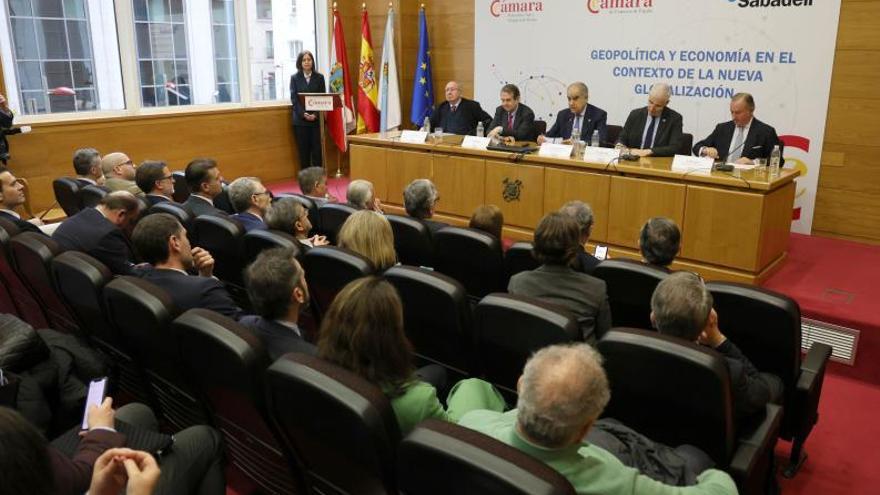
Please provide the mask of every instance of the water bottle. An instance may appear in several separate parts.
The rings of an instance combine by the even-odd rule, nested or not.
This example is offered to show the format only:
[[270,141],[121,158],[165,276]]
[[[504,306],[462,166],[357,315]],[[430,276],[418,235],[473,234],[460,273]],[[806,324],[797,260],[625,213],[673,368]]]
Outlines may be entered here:
[[590,145],[593,147],[598,147],[600,146],[598,130],[594,130],[594,131],[591,137]]
[[430,119],[427,115],[424,119],[423,124],[423,131],[429,134],[431,133],[431,126]]
[[781,151],[779,145],[775,145],[772,151],[770,156],[769,167],[769,173],[772,175],[778,175],[780,171],[781,155]]
[[484,126],[482,121],[481,121],[477,123],[476,132],[476,136],[479,137],[484,137]]

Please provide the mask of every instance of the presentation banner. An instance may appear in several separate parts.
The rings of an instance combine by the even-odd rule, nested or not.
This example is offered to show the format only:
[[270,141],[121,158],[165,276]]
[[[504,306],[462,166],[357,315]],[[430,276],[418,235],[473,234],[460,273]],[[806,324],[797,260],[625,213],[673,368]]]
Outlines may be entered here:
[[522,101],[534,110],[537,118],[552,124],[559,110],[567,107],[566,85],[579,80],[589,85],[589,103],[608,111],[608,124],[622,125],[631,110],[646,105],[651,84],[663,82],[672,85],[673,95],[669,106],[684,116],[684,132],[692,133],[696,142],[709,135],[717,123],[730,120],[729,100],[737,92],[753,93],[756,103],[755,117],[773,126],[785,142],[785,167],[800,169],[792,230],[804,233],[810,232],[817,187],[841,0],[547,0],[541,1],[475,0],[475,97],[489,112],[499,104],[499,90],[504,83],[515,83],[522,91]]

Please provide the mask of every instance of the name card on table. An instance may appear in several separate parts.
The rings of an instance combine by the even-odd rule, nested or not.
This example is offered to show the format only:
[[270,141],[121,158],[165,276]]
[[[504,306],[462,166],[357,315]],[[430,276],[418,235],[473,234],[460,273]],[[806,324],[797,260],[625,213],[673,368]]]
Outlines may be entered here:
[[403,130],[400,136],[400,141],[404,143],[422,144],[426,141],[428,134],[427,132],[421,131]]
[[570,158],[573,149],[572,145],[550,143],[544,142],[539,149],[539,156],[557,158]]
[[304,95],[304,105],[306,111],[333,111],[333,95]]
[[605,165],[618,161],[621,151],[620,149],[587,146],[585,149],[583,160],[590,163],[597,163]]
[[466,148],[479,149],[486,150],[490,142],[491,138],[487,137],[481,137],[466,135],[461,143],[461,147]]
[[710,157],[702,157],[683,155],[675,155],[671,167],[672,171],[684,172],[699,171],[712,171],[714,160]]

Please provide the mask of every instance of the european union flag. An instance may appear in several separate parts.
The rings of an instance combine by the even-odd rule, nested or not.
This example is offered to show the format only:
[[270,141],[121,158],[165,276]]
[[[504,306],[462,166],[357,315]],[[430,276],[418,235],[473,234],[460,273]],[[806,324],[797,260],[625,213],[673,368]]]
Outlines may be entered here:
[[422,125],[426,116],[430,116],[433,110],[434,96],[428,36],[425,11],[423,7],[420,11],[419,22],[419,49],[414,82],[411,110],[411,120],[414,125],[418,126]]

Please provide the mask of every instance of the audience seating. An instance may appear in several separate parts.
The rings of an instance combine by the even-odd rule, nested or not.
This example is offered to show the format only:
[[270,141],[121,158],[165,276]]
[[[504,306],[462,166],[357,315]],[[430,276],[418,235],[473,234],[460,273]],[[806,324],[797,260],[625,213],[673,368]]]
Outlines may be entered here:
[[593,276],[605,280],[607,287],[607,292],[612,318],[612,326],[648,329],[653,328],[650,318],[651,309],[650,304],[652,295],[658,283],[668,276],[668,272],[660,268],[644,264],[634,260],[624,259],[610,259],[602,262],[593,270]]
[[234,209],[231,204],[228,193],[228,184],[224,183],[221,191],[218,195],[213,198],[214,207],[231,215],[236,213]]
[[317,318],[321,318],[327,310],[338,292],[351,281],[368,275],[374,272],[374,268],[368,259],[354,252],[341,248],[328,246],[308,250],[302,260],[314,312]]
[[53,189],[56,201],[69,218],[80,211],[79,184],[75,179],[67,177],[61,177],[53,180]]
[[398,485],[402,493],[409,495],[438,495],[468,493],[478,493],[482,495],[575,495],[575,489],[564,476],[546,464],[515,448],[476,431],[450,423],[434,419],[421,422],[401,443],[398,449]]
[[287,354],[271,365],[266,374],[268,405],[273,423],[284,439],[286,448],[293,452],[305,471],[307,483],[313,493],[334,494],[397,494],[395,475],[395,449],[401,439],[396,417],[387,398],[379,388],[351,372],[316,357],[299,354]]
[[296,238],[287,233],[275,230],[252,230],[242,236],[242,244],[244,260],[244,265],[246,266],[253,262],[260,253],[264,250],[277,247],[292,248],[296,251],[296,256],[299,260],[301,254],[300,245]]
[[308,212],[308,217],[311,224],[312,228],[308,234],[310,236],[317,234],[321,231],[320,216],[317,205],[314,200],[302,194],[292,193],[280,193],[275,196],[275,200],[288,197],[294,199],[306,208]]
[[262,492],[279,494],[306,493],[301,482],[291,477],[288,466],[296,463],[286,461],[278,440],[269,425],[263,382],[263,373],[270,363],[268,355],[260,339],[231,319],[205,309],[191,309],[172,321],[172,331],[179,340],[188,368],[209,408],[215,425],[224,434],[226,450],[231,461],[242,473],[259,485]]
[[47,328],[48,324],[46,316],[41,306],[16,272],[11,254],[10,242],[13,237],[19,234],[18,228],[10,221],[0,218],[0,282],[8,292],[10,297],[10,303],[14,305],[16,314],[22,319],[35,328]]
[[597,348],[604,358],[604,365],[611,387],[611,400],[604,413],[656,441],[672,446],[690,444],[702,449],[720,468],[728,471],[737,483],[740,494],[765,493],[766,484],[773,476],[773,453],[781,418],[781,407],[769,403],[765,417],[737,432],[729,371],[724,357],[713,350],[672,337],[649,331],[630,329],[612,329],[598,343]]
[[785,386],[784,413],[780,434],[782,438],[792,441],[790,463],[784,472],[787,477],[794,476],[806,458],[803,446],[813,427],[818,422],[818,408],[827,362],[831,354],[831,346],[815,342],[802,360],[802,340],[800,311],[797,302],[787,296],[761,288],[734,283],[710,282],[706,285],[712,293],[720,329],[749,359],[759,370],[779,376]]
[[433,250],[431,234],[426,225],[413,218],[395,215],[386,215],[393,230],[395,249],[399,262],[406,265],[433,267]]
[[160,202],[151,206],[144,215],[149,215],[159,213],[164,213],[169,214],[176,218],[187,231],[189,236],[193,236],[190,240],[193,244],[195,236],[193,218],[187,210],[178,204],[176,204],[169,202]]
[[689,156],[693,154],[693,141],[694,139],[693,134],[687,133],[683,133],[682,138],[682,143],[680,148],[676,153]]
[[107,189],[101,186],[93,185],[88,185],[79,189],[80,209],[92,208],[98,205],[103,198],[110,192]]
[[396,266],[387,270],[383,276],[396,287],[403,303],[405,330],[408,338],[413,345],[417,356],[427,362],[440,364],[461,377],[468,376],[473,368],[472,343],[473,338],[472,315],[466,292],[459,282],[445,275],[409,266]]
[[521,241],[513,243],[505,254],[504,261],[508,279],[521,272],[534,270],[539,267],[540,263],[533,257],[533,243]]
[[624,127],[617,125],[607,125],[606,142],[602,145],[609,145],[614,146],[618,141],[620,135]]
[[534,298],[508,294],[489,294],[477,304],[474,314],[475,326],[476,356],[481,356],[480,362],[482,371],[487,380],[511,393],[515,394],[517,381],[527,360],[532,353],[546,346],[580,340],[580,332],[576,317],[571,313]]
[[243,283],[244,258],[242,250],[242,240],[244,229],[240,223],[234,220],[211,215],[203,215],[195,218],[193,230],[195,234],[192,244],[205,249],[210,252],[215,261],[214,274],[225,283],[230,294],[242,308],[249,306]]
[[318,208],[320,220],[321,231],[333,245],[337,245],[337,235],[348,216],[357,211],[355,208],[344,204],[328,203]]
[[476,229],[453,227],[449,226],[439,230],[433,234],[435,259],[434,267],[437,271],[448,275],[462,283],[470,297],[478,299],[492,292],[506,291],[507,287],[502,250],[500,241],[492,235]]
[[174,201],[181,204],[185,202],[190,195],[189,187],[186,181],[185,172],[183,171],[173,171],[172,175],[174,191],[172,195],[173,202]]

